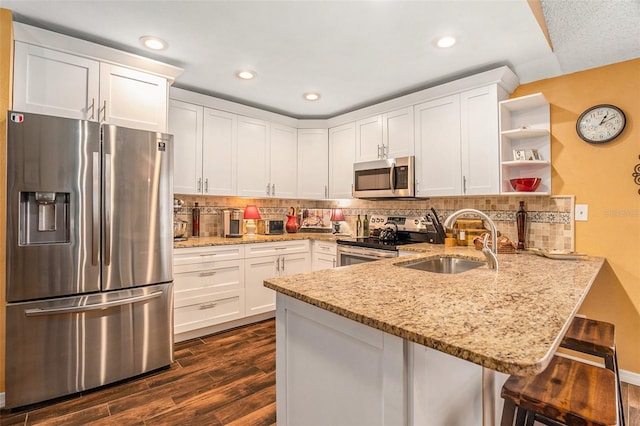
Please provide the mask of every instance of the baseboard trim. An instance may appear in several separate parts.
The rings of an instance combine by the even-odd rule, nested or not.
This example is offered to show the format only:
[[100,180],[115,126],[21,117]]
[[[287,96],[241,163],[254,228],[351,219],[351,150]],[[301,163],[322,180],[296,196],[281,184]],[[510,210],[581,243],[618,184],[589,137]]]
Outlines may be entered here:
[[640,387],[640,374],[624,370],[619,370],[620,377],[620,381],[636,386]]
[[0,408],[4,408],[5,406],[5,393],[3,392],[1,393],[0,394]]

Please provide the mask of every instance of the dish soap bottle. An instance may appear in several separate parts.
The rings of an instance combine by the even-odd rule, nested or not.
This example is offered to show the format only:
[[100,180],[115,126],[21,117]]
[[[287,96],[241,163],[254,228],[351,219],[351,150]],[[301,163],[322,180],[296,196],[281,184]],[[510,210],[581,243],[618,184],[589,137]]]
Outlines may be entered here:
[[200,235],[200,208],[198,207],[198,203],[196,202],[192,210],[192,236],[197,237],[201,236]]
[[364,218],[363,225],[363,236],[365,237],[369,237],[369,223],[368,216],[366,213]]
[[356,224],[356,237],[362,237],[362,222],[359,214],[358,213]]

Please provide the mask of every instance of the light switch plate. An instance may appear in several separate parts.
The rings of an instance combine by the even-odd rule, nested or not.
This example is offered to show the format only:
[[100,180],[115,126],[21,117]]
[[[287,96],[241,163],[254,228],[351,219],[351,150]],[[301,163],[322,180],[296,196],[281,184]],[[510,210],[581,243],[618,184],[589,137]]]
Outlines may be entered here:
[[576,221],[587,221],[588,219],[588,205],[586,204],[576,204],[575,207],[575,215],[574,217]]

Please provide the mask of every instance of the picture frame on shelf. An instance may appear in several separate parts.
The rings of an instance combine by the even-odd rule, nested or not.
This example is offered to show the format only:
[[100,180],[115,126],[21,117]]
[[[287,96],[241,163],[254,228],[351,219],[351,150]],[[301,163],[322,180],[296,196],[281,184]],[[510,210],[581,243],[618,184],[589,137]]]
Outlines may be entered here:
[[527,159],[526,154],[526,150],[522,149],[516,149],[514,150],[513,151],[513,160],[516,161],[524,161]]
[[541,157],[539,151],[536,149],[532,149],[529,151],[530,153],[529,157],[528,155],[528,160],[541,160]]

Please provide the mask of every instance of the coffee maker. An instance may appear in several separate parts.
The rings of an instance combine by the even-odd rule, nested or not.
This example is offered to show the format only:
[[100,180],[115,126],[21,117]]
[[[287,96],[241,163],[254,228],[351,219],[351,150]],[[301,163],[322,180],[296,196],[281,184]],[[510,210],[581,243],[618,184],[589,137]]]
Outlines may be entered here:
[[242,231],[243,211],[238,209],[232,209],[230,210],[223,210],[223,236],[229,238],[238,238],[242,237]]

